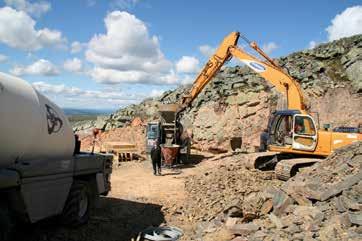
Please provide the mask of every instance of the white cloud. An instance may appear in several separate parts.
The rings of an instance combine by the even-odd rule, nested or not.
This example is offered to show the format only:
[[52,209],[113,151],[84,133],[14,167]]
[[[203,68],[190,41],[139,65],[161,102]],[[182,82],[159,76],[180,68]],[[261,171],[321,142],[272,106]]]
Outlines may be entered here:
[[38,17],[47,12],[51,9],[51,5],[50,3],[46,1],[42,1],[30,3],[29,1],[23,0],[5,0],[5,4],[14,8],[18,10],[23,11],[33,16],[34,16]]
[[193,76],[187,74],[183,76],[182,75],[181,84],[184,85],[188,85],[193,83],[195,79]]
[[87,73],[99,83],[108,84],[131,83],[155,84],[177,84],[179,78],[172,70],[168,73],[162,73],[164,74],[156,73],[151,73],[143,71],[133,70],[126,71],[121,71],[114,69],[109,69],[96,67]]
[[217,49],[208,45],[203,45],[199,47],[199,51],[206,57],[209,57],[215,53],[216,50]]
[[8,57],[2,54],[0,54],[0,63],[6,62],[8,58]]
[[86,59],[96,66],[89,74],[96,80],[101,83],[110,83],[114,84],[127,82],[134,83],[158,83],[175,84],[177,80],[172,72],[172,63],[166,59],[160,49],[158,38],[155,36],[150,36],[145,23],[138,19],[133,15],[126,12],[115,11],[108,14],[105,19],[106,34],[98,34],[93,37],[88,44],[88,48],[86,52]]
[[266,54],[270,54],[279,47],[276,43],[272,42],[268,42],[270,43],[263,44],[262,48],[263,50]]
[[72,58],[74,59],[69,59],[64,62],[63,67],[66,71],[78,73],[82,72],[83,68],[82,62],[81,60],[77,58]]
[[154,98],[157,97],[161,96],[164,92],[164,90],[153,89],[150,93],[150,97]]
[[176,64],[176,69],[178,73],[194,73],[198,71],[199,69],[199,61],[197,58],[190,56],[182,56],[182,57]]
[[310,49],[311,49],[315,48],[318,44],[316,41],[310,41],[308,47]]
[[350,7],[346,9],[341,13],[335,16],[336,17],[332,20],[332,24],[328,27],[327,26],[326,30],[328,33],[328,40],[331,41],[336,40],[340,38],[346,37],[362,33],[362,5],[358,6]]
[[77,87],[67,86],[63,84],[58,85],[54,84],[50,84],[45,82],[36,82],[32,84],[36,89],[44,94],[57,103],[62,106],[70,106],[75,107],[75,105],[88,108],[103,108],[118,107],[122,105],[140,102],[142,100],[147,97],[155,97],[161,95],[163,91],[156,89],[151,90],[147,93],[138,93],[138,94],[126,92],[118,90],[84,90]]
[[86,43],[81,43],[77,41],[73,41],[75,42],[72,42],[71,47],[71,53],[74,54],[82,51],[87,45]]
[[61,32],[56,30],[51,30],[47,28],[37,30],[34,28],[36,23],[31,17],[24,12],[15,10],[9,7],[0,8],[0,42],[1,42],[11,47],[28,51],[33,51],[41,49],[41,48],[54,46],[57,47],[62,46],[66,43],[66,39],[63,37]]
[[41,59],[28,66],[16,66],[12,69],[9,71],[13,74],[18,76],[25,75],[39,75],[50,76],[54,76],[59,74],[59,71],[55,65],[49,61],[44,59]]

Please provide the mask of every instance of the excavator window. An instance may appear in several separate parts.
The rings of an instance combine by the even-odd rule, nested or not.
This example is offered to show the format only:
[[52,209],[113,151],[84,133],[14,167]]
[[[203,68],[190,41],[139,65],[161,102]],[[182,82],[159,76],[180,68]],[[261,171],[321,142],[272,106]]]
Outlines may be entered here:
[[293,137],[293,143],[292,145],[293,149],[307,151],[314,151],[315,148],[317,143],[317,134],[314,122],[310,115],[298,115],[298,114],[294,116]]
[[315,126],[314,125],[310,117],[306,116],[296,116],[295,118],[294,129],[294,133],[297,134],[303,135],[314,136],[316,132]]
[[275,144],[284,146],[285,145],[291,145],[292,143],[292,131],[291,133],[292,127],[292,116],[290,115],[281,115],[276,123],[277,124],[271,127],[275,130]]

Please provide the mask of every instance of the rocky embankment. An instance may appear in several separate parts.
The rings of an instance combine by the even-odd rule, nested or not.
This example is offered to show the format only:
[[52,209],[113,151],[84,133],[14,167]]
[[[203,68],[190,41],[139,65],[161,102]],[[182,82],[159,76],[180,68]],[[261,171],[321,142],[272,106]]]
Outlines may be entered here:
[[340,149],[326,159],[310,167],[304,169],[294,177],[286,182],[282,182],[273,178],[273,174],[254,170],[248,170],[243,167],[243,156],[240,156],[233,166],[226,167],[197,175],[189,179],[185,185],[189,195],[184,205],[177,208],[180,218],[194,224],[195,230],[183,240],[223,240],[227,241],[282,240],[306,240],[313,241],[362,240],[362,141],[351,145]]
[[[224,67],[213,79],[185,112],[182,120],[186,128],[192,130],[194,147],[204,150],[209,150],[216,147],[220,149],[228,149],[230,146],[229,142],[232,137],[242,137],[244,145],[253,147],[258,145],[260,132],[266,127],[268,118],[271,111],[285,107],[284,97],[279,95],[273,86],[246,67]],[[318,112],[319,124],[331,123],[332,127],[341,126],[357,126],[362,118],[361,108],[362,104],[362,34],[321,45],[313,49],[294,53],[276,60],[293,77],[300,83],[306,98],[311,106],[311,112]],[[158,119],[158,106],[162,103],[176,103],[188,87],[180,87],[173,91],[166,92],[157,99],[148,99],[137,105],[131,105],[108,116],[99,117],[97,121],[78,123],[74,125],[74,131],[80,131],[95,127],[106,130],[123,127],[129,123],[134,117],[139,117],[146,121]]]

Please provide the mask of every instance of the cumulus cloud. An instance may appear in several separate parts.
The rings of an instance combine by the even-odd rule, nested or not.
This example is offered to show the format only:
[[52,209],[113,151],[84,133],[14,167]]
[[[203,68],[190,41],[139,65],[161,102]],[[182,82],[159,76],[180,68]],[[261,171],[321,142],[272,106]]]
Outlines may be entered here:
[[310,49],[311,49],[315,48],[318,44],[316,41],[310,41],[308,47]]
[[36,30],[35,27],[36,22],[28,15],[22,11],[18,11],[12,8],[8,7],[0,8],[0,42],[1,42],[11,47],[23,50],[29,51],[33,51],[38,50],[45,47],[58,46],[56,47],[62,46],[66,43],[66,39],[63,37],[61,32],[56,30],[52,30],[47,28]]
[[143,71],[139,71],[131,70],[120,71],[115,69],[109,69],[96,67],[87,73],[99,83],[106,84],[132,83],[153,84],[177,84],[179,77],[171,70],[168,74],[151,73]]
[[350,7],[346,9],[341,13],[335,16],[330,26],[325,29],[328,33],[328,37],[329,41],[331,41],[350,36],[362,33],[362,5],[358,6]]
[[63,67],[66,71],[78,73],[82,72],[83,68],[82,62],[81,60],[77,58],[72,58],[74,59],[69,59],[64,62]]
[[25,75],[39,75],[50,76],[54,76],[59,74],[59,71],[55,65],[49,61],[44,59],[41,59],[28,66],[16,66],[12,69],[10,70],[10,74],[11,73],[18,76]]
[[263,44],[262,48],[263,50],[266,54],[270,54],[279,47],[276,43],[272,42],[268,42],[270,43]]
[[51,5],[50,3],[46,1],[42,1],[30,3],[29,1],[23,0],[5,0],[5,4],[14,8],[18,10],[23,11],[33,16],[34,16],[38,17],[47,12],[51,9]]
[[146,24],[133,15],[126,12],[115,11],[108,14],[105,19],[106,33],[96,35],[89,41],[86,53],[86,59],[95,65],[94,69],[89,74],[96,80],[101,83],[109,83],[114,84],[127,82],[134,83],[162,83],[173,84],[177,82],[172,71],[172,63],[167,60],[160,49],[158,37],[154,36],[150,36]]
[[149,93],[145,94],[142,93],[134,94],[127,92],[116,90],[86,90],[71,86],[67,86],[63,84],[51,84],[44,82],[36,82],[32,84],[37,90],[41,92],[61,105],[74,106],[74,103],[79,106],[86,107],[92,106],[92,108],[110,108],[110,106],[118,107],[121,105],[136,103],[142,100],[147,97],[154,97],[158,96],[162,94],[162,90],[150,90]]
[[75,42],[72,42],[71,47],[71,53],[74,54],[82,51],[87,45],[86,43],[81,43],[77,41],[73,41]]
[[0,63],[6,62],[8,58],[6,55],[0,54]]
[[149,96],[153,98],[161,96],[164,92],[164,90],[153,89],[153,91],[152,89]]
[[181,81],[180,81],[182,85],[187,85],[191,84],[195,81],[195,77],[188,74],[186,74],[182,76]]
[[190,56],[182,56],[182,57],[176,64],[176,68],[177,72],[182,73],[194,73],[198,71],[199,69],[199,61],[197,58]]
[[199,47],[199,50],[201,53],[202,54],[206,57],[209,57],[215,53],[216,49],[217,48],[212,47],[209,45],[203,45]]

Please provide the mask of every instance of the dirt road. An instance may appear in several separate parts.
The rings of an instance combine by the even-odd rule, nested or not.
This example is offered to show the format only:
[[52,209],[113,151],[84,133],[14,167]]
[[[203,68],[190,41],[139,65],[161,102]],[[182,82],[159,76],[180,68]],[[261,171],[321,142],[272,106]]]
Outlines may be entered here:
[[[44,221],[34,225],[26,226],[24,232],[19,232],[16,240],[43,241],[58,241],[62,240],[75,241],[129,241],[141,231],[150,226],[158,226],[162,224],[175,225],[179,226],[183,222],[177,220],[173,214],[175,208],[184,202],[186,193],[184,188],[185,180],[190,176],[219,164],[215,161],[208,162],[199,155],[193,158],[198,164],[184,166],[180,169],[170,170],[163,169],[163,176],[154,176],[150,162],[130,162],[124,163],[118,168],[113,171],[112,178],[112,190],[108,197],[102,197],[99,201],[90,221],[87,225],[74,229],[63,228],[58,222],[56,218]],[[187,228],[187,225],[182,225],[182,228]]]

